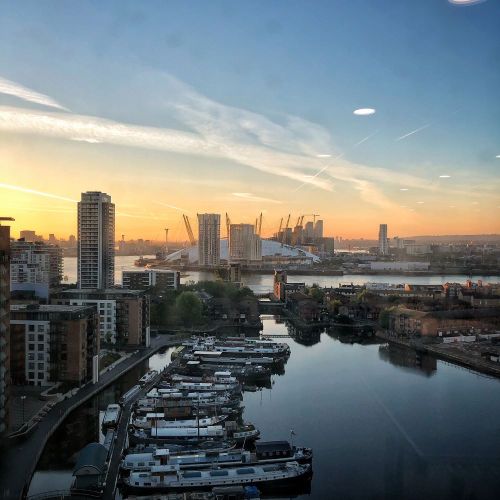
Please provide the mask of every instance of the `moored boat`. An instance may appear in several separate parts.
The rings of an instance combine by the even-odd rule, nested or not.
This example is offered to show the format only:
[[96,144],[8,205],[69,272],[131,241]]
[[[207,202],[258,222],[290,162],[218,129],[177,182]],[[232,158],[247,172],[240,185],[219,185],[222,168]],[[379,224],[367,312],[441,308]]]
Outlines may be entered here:
[[121,408],[119,404],[109,404],[104,414],[102,422],[102,427],[105,429],[112,427],[116,427],[118,423],[120,416],[121,412]]

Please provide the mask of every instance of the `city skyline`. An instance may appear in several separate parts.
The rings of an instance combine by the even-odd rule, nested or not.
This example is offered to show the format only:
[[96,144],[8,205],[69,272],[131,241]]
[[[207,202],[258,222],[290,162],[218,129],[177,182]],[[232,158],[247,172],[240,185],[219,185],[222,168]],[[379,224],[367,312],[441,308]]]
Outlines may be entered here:
[[[499,104],[495,94],[500,82],[494,44],[499,3],[490,1],[461,6],[447,0],[414,2],[403,8],[392,2],[382,2],[379,7],[362,0],[353,3],[317,2],[313,10],[300,3],[291,7],[281,2],[254,7],[223,2],[199,4],[197,9],[162,2],[155,7],[109,2],[97,11],[83,5],[68,9],[28,2],[21,5],[12,2],[0,21],[0,40],[5,50],[0,55],[0,210],[16,217],[11,233],[32,227],[42,234],[55,233],[64,238],[76,233],[75,206],[81,192],[92,190],[110,193],[116,205],[116,235],[162,241],[163,227],[169,227],[171,240],[185,241],[182,212],[194,219],[197,213],[229,213],[233,222],[252,223],[263,212],[262,236],[267,237],[277,231],[282,216],[319,213],[325,225],[325,236],[377,238],[379,220],[387,221],[393,235],[500,233],[500,185]],[[91,25],[94,42],[87,42]]]

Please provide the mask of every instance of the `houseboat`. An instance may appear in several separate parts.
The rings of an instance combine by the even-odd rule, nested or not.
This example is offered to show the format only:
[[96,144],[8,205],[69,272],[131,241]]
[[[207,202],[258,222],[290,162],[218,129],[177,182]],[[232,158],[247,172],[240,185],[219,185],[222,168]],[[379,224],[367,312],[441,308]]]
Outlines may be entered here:
[[121,412],[121,408],[119,404],[109,404],[107,407],[103,417],[102,424],[103,429],[114,427],[118,424]]

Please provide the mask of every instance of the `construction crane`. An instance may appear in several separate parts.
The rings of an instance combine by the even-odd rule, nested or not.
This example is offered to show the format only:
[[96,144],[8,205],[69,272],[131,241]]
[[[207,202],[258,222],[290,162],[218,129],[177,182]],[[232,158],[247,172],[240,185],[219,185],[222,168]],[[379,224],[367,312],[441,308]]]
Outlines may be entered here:
[[168,255],[168,234],[169,228],[165,228],[165,254]]
[[282,234],[281,245],[281,247],[283,247],[285,240],[286,235],[289,225],[290,218],[291,214],[288,214],[288,216],[286,224]]
[[312,216],[313,218],[313,223],[317,222],[316,221],[316,217],[318,217],[321,215],[319,214],[304,214],[302,217],[302,221],[305,216]]
[[279,238],[279,234],[280,234],[282,228],[283,218],[281,218],[278,231],[277,234],[277,238]]
[[190,243],[193,247],[196,243],[196,240],[195,240],[191,226],[189,219],[187,215],[183,214],[183,218],[186,229]]

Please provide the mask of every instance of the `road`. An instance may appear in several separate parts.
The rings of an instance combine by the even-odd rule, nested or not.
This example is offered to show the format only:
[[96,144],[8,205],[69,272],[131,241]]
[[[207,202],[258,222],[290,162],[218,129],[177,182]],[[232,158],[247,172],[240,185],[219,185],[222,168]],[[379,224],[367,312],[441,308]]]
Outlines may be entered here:
[[135,366],[162,348],[179,344],[179,338],[160,336],[152,340],[151,347],[142,349],[119,364],[113,369],[102,375],[98,383],[87,385],[80,389],[76,395],[55,405],[39,423],[36,429],[22,441],[13,443],[0,453],[0,494],[2,499],[14,499],[24,498],[28,491],[31,478],[48,439],[62,422],[69,413],[119,378]]

